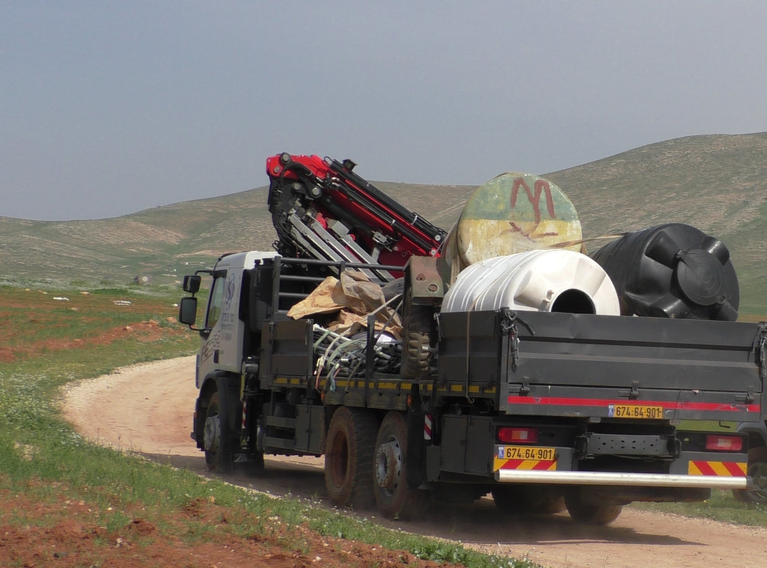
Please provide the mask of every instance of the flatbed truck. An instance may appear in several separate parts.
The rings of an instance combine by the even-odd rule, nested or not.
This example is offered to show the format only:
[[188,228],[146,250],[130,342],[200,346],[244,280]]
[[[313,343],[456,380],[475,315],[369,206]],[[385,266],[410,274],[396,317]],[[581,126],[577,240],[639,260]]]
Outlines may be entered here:
[[[622,506],[633,501],[702,501],[713,488],[744,490],[753,485],[747,473],[748,436],[735,432],[680,430],[680,424],[702,421],[763,422],[766,326],[751,323],[500,310],[439,313],[445,284],[434,257],[412,256],[405,267],[305,258],[287,258],[274,253],[245,252],[221,256],[214,268],[185,277],[179,319],[200,333],[202,341],[196,364],[197,397],[192,434],[211,469],[226,473],[242,461],[259,470],[266,455],[324,455],[327,496],[338,507],[377,508],[383,516],[405,518],[419,515],[426,500],[470,502],[490,493],[501,510],[549,514],[566,508],[575,520],[605,525],[617,518]],[[288,310],[311,293],[327,276],[349,270],[365,271],[366,275],[405,273],[401,299],[405,330],[402,342],[384,345],[385,335],[372,326],[344,350],[333,350],[350,338],[335,339],[315,318],[289,319]],[[211,277],[210,294],[201,325],[195,328],[201,274]],[[338,355],[329,371],[330,353]],[[403,364],[396,364],[398,346]]]

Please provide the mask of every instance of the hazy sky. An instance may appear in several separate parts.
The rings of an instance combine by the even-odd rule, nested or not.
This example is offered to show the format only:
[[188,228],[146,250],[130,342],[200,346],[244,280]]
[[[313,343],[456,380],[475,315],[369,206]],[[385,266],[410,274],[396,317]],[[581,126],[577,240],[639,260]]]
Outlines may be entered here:
[[52,220],[113,217],[165,204],[244,191],[266,184],[265,157],[284,151],[355,159],[359,175],[374,180],[448,184],[479,184],[506,170],[545,173],[581,164],[653,142],[695,134],[765,132],[767,128],[767,2],[681,1],[602,2],[456,1],[317,2],[269,1],[0,1],[0,216]]

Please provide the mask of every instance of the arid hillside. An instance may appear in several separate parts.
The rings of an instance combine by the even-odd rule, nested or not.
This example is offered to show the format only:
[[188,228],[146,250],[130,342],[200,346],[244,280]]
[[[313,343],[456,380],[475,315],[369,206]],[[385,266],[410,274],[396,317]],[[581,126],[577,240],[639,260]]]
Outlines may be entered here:
[[[656,143],[566,170],[543,174],[563,188],[577,208],[587,237],[643,228],[666,222],[686,222],[722,239],[729,246],[741,283],[742,312],[767,313],[767,289],[761,284],[767,275],[764,262],[767,245],[767,132],[759,134],[694,136]],[[185,202],[110,219],[63,222],[42,222],[0,217],[0,279],[17,281],[45,279],[129,284],[137,277],[158,284],[173,284],[188,270],[211,265],[220,253],[250,249],[270,250],[275,235],[266,206],[266,186],[222,197]],[[474,186],[445,186],[374,182],[382,190],[437,225],[448,229],[457,218]],[[487,171],[487,180],[500,173]],[[364,163],[356,171],[364,177]],[[511,161],[507,169],[514,170],[516,165]]]

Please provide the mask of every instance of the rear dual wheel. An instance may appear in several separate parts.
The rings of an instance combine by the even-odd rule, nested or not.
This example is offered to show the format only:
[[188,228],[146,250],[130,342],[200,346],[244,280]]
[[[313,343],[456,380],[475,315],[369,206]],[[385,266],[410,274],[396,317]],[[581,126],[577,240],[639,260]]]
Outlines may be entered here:
[[325,458],[325,477],[326,489],[332,502],[340,508],[350,506],[356,509],[370,508],[373,503],[372,487],[373,481],[373,455],[378,424],[373,414],[363,409],[347,407],[340,407],[334,413],[327,432]]
[[588,491],[583,491],[584,487],[575,487],[565,491],[564,499],[568,511],[572,519],[581,523],[595,525],[607,525],[613,522],[620,514],[622,510],[622,506],[601,503],[594,499],[589,499],[587,495]]
[[492,496],[496,507],[505,513],[512,514],[527,514],[550,515],[565,511],[565,503],[561,492],[552,486],[528,485],[500,485],[491,490]]
[[418,516],[426,506],[425,492],[409,488],[406,480],[407,464],[407,422],[404,412],[391,411],[387,414],[379,429],[375,445],[374,490],[375,500],[379,511],[385,516],[391,518],[411,519]]
[[754,487],[749,490],[733,490],[733,495],[736,501],[747,503],[767,503],[767,447],[757,447],[750,450],[748,456],[748,475],[752,477],[754,481]]
[[356,509],[368,509],[375,503],[382,515],[391,518],[409,519],[418,515],[424,508],[426,501],[423,492],[408,488],[406,479],[407,465],[407,423],[404,413],[394,411],[387,414],[379,428],[374,415],[367,410],[341,406],[333,415],[326,435],[325,476],[326,488],[331,501],[340,508],[350,506]]

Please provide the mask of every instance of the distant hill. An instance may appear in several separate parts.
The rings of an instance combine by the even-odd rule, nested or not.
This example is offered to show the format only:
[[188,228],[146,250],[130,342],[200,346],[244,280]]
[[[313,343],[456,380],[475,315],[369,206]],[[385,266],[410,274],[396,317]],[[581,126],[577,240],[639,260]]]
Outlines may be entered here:
[[[693,136],[652,144],[574,168],[543,174],[562,188],[577,207],[586,237],[647,227],[666,222],[685,222],[721,239],[729,246],[741,283],[742,312],[767,313],[767,267],[763,262],[767,254],[767,133],[760,134]],[[202,266],[210,266],[221,253],[249,249],[270,250],[275,236],[266,205],[266,186],[222,197],[185,202],[115,218],[89,221],[43,222],[0,217],[0,278],[17,281],[46,279],[89,282],[128,283],[140,275],[157,284],[174,284],[183,274]],[[475,187],[372,182],[382,190],[437,225],[449,229]],[[502,172],[488,172],[488,179]],[[357,171],[365,176],[362,165]]]
[[[66,281],[131,282],[136,276],[149,277],[152,283],[172,284],[191,267],[211,266],[222,253],[246,250],[272,250],[272,244],[276,237],[267,207],[268,186],[220,197],[186,202],[155,208],[116,218],[96,220],[57,222],[32,221],[0,217],[0,277],[26,280],[49,279]],[[475,188],[464,186],[445,186],[374,182],[382,190],[439,226],[450,226],[460,213],[463,203]]]

